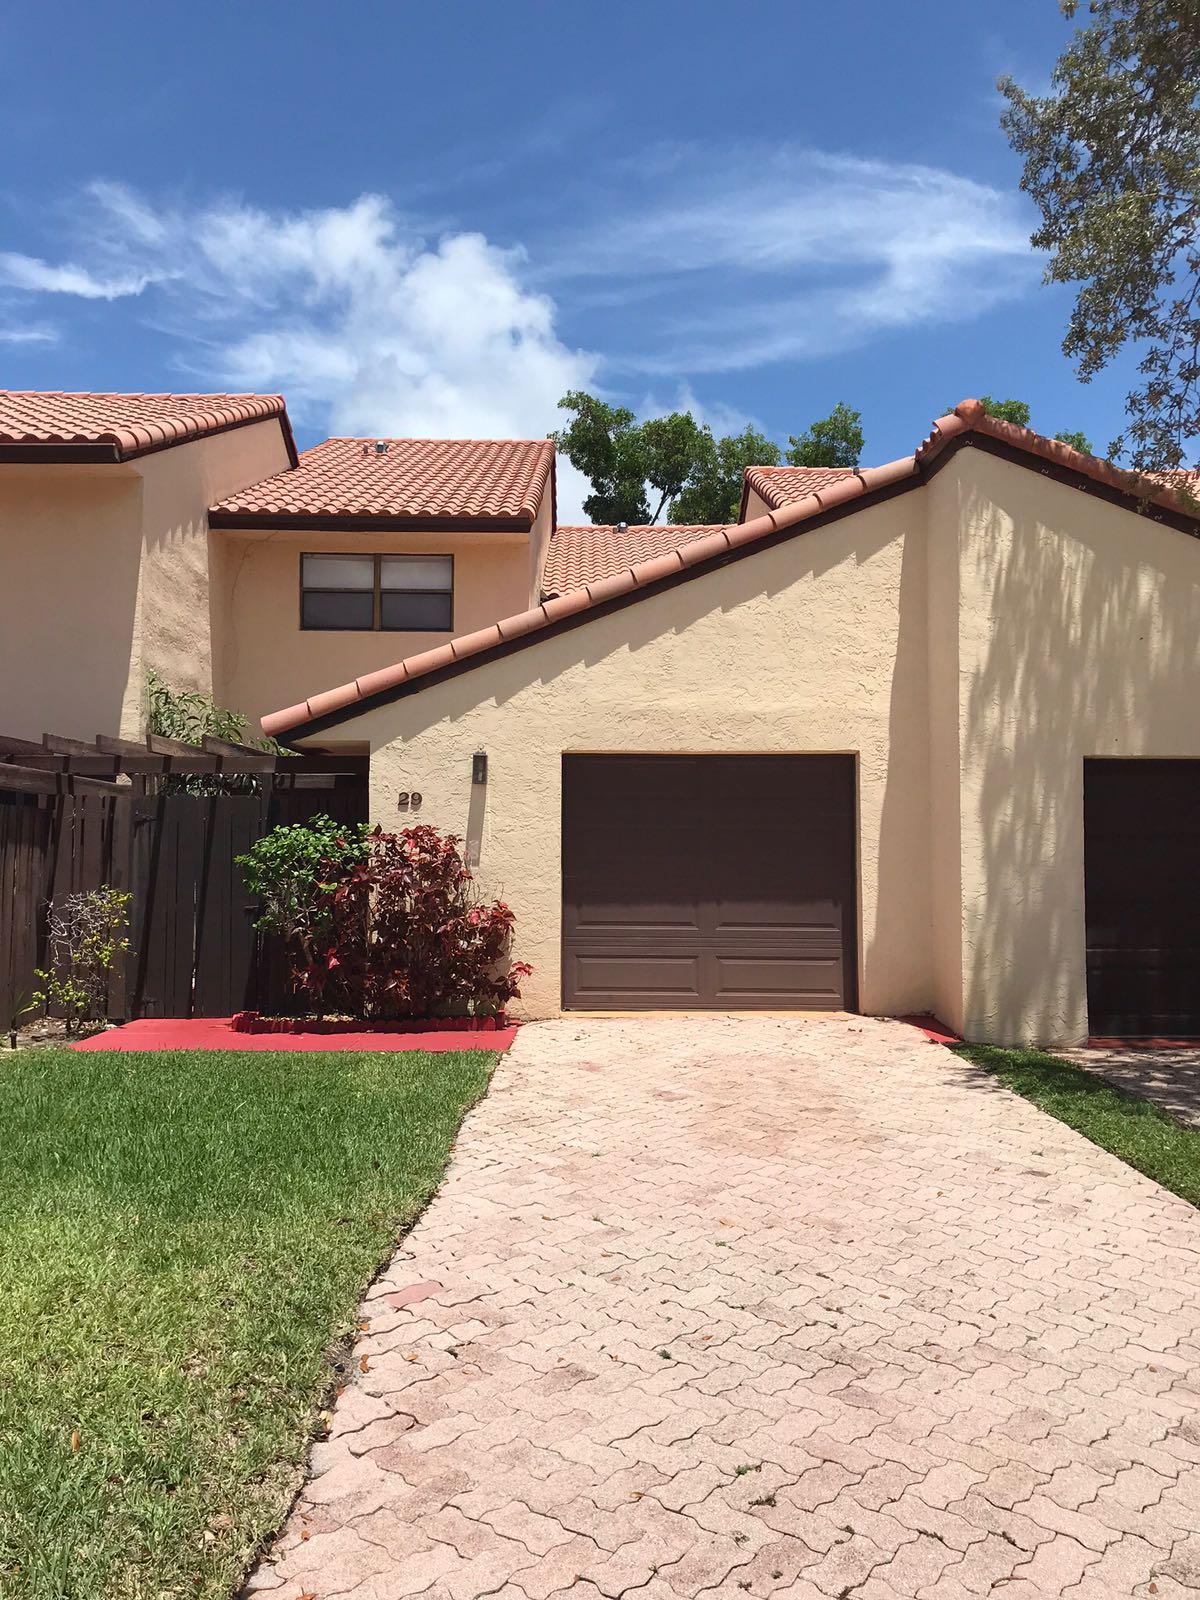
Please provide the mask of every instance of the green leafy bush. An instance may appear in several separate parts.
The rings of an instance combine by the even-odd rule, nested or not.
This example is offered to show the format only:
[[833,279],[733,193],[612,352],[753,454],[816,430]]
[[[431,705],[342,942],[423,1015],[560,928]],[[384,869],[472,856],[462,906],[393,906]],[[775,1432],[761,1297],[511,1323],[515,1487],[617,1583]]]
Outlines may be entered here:
[[294,971],[306,967],[316,949],[327,937],[333,921],[331,890],[352,868],[367,858],[366,825],[337,823],[322,813],[306,822],[276,827],[257,841],[248,853],[237,858],[248,890],[263,902],[255,925],[262,931],[279,936],[285,943]]

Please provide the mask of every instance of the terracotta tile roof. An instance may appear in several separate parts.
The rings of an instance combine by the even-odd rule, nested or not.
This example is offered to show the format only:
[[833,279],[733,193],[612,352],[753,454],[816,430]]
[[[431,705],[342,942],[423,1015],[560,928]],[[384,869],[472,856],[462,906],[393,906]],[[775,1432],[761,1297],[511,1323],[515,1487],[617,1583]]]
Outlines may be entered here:
[[758,493],[768,507],[774,510],[804,498],[809,494],[833,482],[851,475],[854,469],[844,468],[779,466],[775,467],[749,467],[745,469],[741,515],[744,519],[748,489],[752,489]]
[[621,571],[641,561],[661,555],[721,530],[724,525],[593,525],[589,526],[559,526],[550,543],[543,575],[542,599],[552,597]]
[[1085,488],[1089,482],[1117,492],[1125,502],[1162,507],[1200,531],[1200,514],[1168,490],[1062,444],[987,415],[978,399],[962,401],[952,412],[936,420],[930,434],[912,454],[877,468],[855,469],[798,501],[744,523],[723,527],[669,551],[544,601],[534,608],[261,718],[264,732],[277,737],[304,736],[312,724],[331,725],[356,716],[378,697],[386,699],[423,687],[423,681],[463,665],[482,664],[496,651],[532,643],[547,629],[616,601],[633,601],[665,580],[683,581],[704,571],[709,565],[751,551],[778,533],[802,533],[807,523],[877,491],[917,486],[925,481],[928,465],[958,440],[969,444],[974,436],[983,436],[1012,447],[1016,459],[1043,461],[1063,469],[1065,480]]
[[233,428],[274,417],[279,418],[293,461],[295,452],[283,397],[279,395],[229,394],[131,394],[0,391],[0,460],[126,460]]
[[440,440],[331,438],[302,454],[297,469],[270,477],[218,503],[209,513],[212,526],[255,526],[367,519],[377,525],[486,524],[529,528],[552,481],[555,448],[550,440]]

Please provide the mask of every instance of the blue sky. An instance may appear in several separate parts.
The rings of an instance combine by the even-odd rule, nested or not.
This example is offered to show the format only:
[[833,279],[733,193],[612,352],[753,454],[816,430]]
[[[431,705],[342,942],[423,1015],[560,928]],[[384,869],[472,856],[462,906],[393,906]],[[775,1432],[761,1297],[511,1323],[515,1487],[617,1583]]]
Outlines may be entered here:
[[[300,1],[24,5],[7,0],[0,80],[0,386],[14,388],[283,390],[303,446],[329,434],[541,435],[557,424],[556,398],[583,385],[649,413],[686,403],[721,429],[751,420],[782,442],[843,399],[864,411],[868,462],[907,453],[946,403],[981,392],[1027,398],[1042,431],[1082,427],[1101,450],[1120,427],[1128,368],[1080,386],[1059,347],[1072,295],[1045,285],[1027,238],[1035,221],[998,122],[997,74],[1042,87],[1070,31],[1053,0],[941,8],[863,0],[853,6],[660,0],[321,5]],[[563,518],[578,516],[578,486],[566,475]]]

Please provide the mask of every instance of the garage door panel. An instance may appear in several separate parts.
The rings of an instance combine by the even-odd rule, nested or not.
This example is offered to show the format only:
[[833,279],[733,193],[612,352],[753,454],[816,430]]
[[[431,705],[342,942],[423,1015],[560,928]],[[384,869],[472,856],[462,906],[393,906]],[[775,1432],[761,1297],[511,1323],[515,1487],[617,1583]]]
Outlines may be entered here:
[[1200,1034],[1200,762],[1189,760],[1095,760],[1084,763],[1085,833],[1085,894],[1089,1027],[1092,1035],[1190,1037]]
[[630,1004],[636,996],[647,1008],[670,1003],[683,1007],[695,1004],[700,994],[700,956],[678,956],[592,955],[575,955],[571,961],[570,986],[577,1004],[608,1008],[620,1003]]
[[716,1001],[734,1005],[788,1004],[796,994],[803,994],[807,1005],[814,1009],[837,1009],[842,1005],[840,952],[829,957],[802,959],[766,956],[754,957],[729,956],[716,958]]
[[[598,1006],[791,1006],[834,1008],[853,1003],[855,940],[854,765],[849,757],[715,757],[565,757],[563,794],[564,948],[564,1004]],[[691,962],[686,984],[678,968],[656,964]]]

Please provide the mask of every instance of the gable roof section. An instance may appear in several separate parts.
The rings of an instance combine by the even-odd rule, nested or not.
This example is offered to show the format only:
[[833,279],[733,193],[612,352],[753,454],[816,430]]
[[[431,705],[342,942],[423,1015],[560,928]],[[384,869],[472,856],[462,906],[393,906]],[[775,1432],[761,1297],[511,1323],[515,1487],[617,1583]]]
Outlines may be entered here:
[[360,527],[389,528],[489,526],[498,529],[529,530],[552,480],[555,450],[550,440],[440,440],[331,438],[302,454],[296,470],[277,474],[224,499],[209,511],[211,527]]
[[591,526],[561,526],[555,530],[548,549],[542,584],[542,599],[550,598],[618,573],[642,561],[658,556],[724,530],[725,525],[595,525]]
[[745,468],[740,520],[744,520],[749,492],[753,490],[760,496],[769,509],[778,510],[853,474],[854,468],[774,466]]
[[1200,514],[1172,491],[1060,443],[987,415],[980,401],[971,398],[934,422],[932,430],[911,455],[876,468],[856,469],[805,498],[747,522],[721,528],[681,546],[542,602],[539,606],[261,718],[263,732],[276,737],[307,736],[500,655],[535,643],[550,631],[587,622],[590,616],[637,601],[671,583],[684,581],[883,498],[919,486],[961,445],[978,445],[1025,466],[1051,473],[1073,486],[1137,508],[1200,537]]
[[166,448],[272,418],[278,418],[291,461],[297,461],[295,447],[283,397],[279,395],[231,394],[134,394],[0,391],[0,462],[124,462]]

